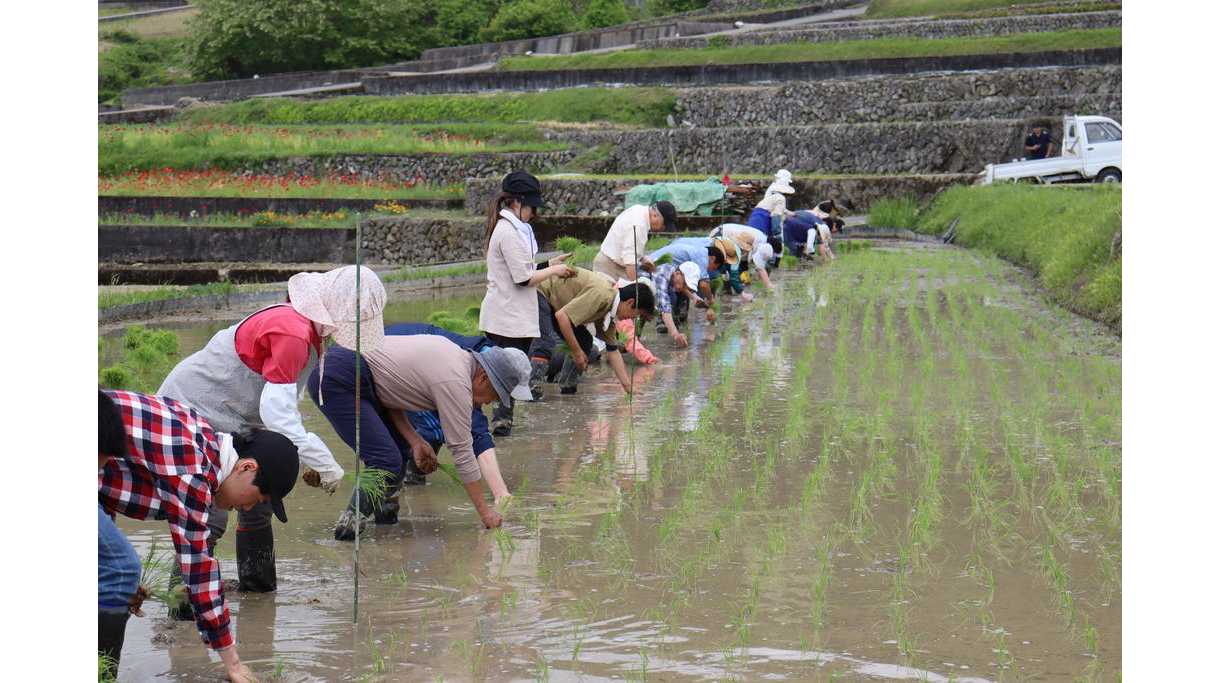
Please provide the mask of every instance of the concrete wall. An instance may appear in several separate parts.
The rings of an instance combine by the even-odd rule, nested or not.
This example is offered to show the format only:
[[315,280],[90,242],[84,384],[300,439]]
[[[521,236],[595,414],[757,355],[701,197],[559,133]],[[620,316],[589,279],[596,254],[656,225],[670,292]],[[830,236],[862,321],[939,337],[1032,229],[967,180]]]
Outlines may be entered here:
[[[913,196],[922,201],[927,201],[944,188],[959,184],[968,184],[976,178],[972,175],[942,174],[914,176],[863,176],[843,178],[819,178],[797,177],[793,184],[797,193],[788,200],[791,208],[807,208],[827,198],[832,198],[856,212],[865,212],[874,201],[887,197]],[[596,215],[606,212],[613,215],[622,210],[623,196],[615,192],[624,192],[634,185],[649,182],[665,182],[668,178],[658,177],[653,179],[607,179],[543,178],[543,191],[548,204],[565,213]],[[466,181],[466,210],[473,214],[482,214],[499,186],[496,179],[472,178]],[[764,188],[771,180],[769,175],[735,176],[734,182],[752,181]]]
[[146,263],[178,263],[204,261],[229,262],[329,263],[351,262],[354,258],[355,241],[354,230],[318,228],[222,228],[218,227],[103,225],[98,230],[98,262],[113,264]]
[[692,35],[733,28],[731,23],[710,23],[694,21],[670,21],[665,23],[635,24],[535,38],[427,49],[421,56],[422,60],[463,58],[489,62],[498,56],[519,55],[531,51],[537,54],[564,54],[615,47],[669,37]]
[[678,119],[691,126],[710,127],[731,124],[744,126],[979,119],[1044,117],[1075,113],[1101,114],[1121,119],[1122,66],[1087,67],[1019,69],[928,74],[900,77],[872,77],[787,83],[775,85],[681,89],[677,97]]
[[1029,53],[940,57],[884,59],[733,65],[717,65],[672,67],[485,72],[405,76],[369,76],[362,80],[367,94],[382,95],[500,91],[527,91],[585,86],[656,85],[699,86],[828,79],[872,75],[907,75],[920,72],[982,70],[1049,66],[1120,65],[1122,60],[1121,47],[1091,50],[1072,50]]
[[500,177],[512,171],[521,169],[536,173],[546,173],[569,161],[576,155],[576,151],[554,151],[548,152],[495,153],[459,155],[434,154],[394,155],[355,154],[324,157],[297,157],[274,159],[252,164],[244,170],[275,175],[299,175],[322,176],[331,174],[354,175],[364,179],[423,182],[430,185],[460,183],[466,177]]
[[129,89],[124,91],[120,98],[125,107],[164,105],[174,105],[180,98],[188,97],[209,101],[225,101],[245,99],[257,95],[340,84],[359,83],[363,72],[352,70],[348,71],[318,71],[277,74],[257,78],[216,81],[188,84]]

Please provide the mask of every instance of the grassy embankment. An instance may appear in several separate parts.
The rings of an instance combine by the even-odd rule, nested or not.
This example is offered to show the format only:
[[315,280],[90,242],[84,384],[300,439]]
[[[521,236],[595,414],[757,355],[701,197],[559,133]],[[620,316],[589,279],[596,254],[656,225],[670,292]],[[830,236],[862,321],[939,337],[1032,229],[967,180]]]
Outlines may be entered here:
[[115,103],[122,89],[166,85],[190,82],[194,80],[185,65],[183,49],[189,19],[198,13],[196,9],[181,11],[128,20],[100,23],[98,28],[99,76],[98,103]]
[[907,38],[891,38],[820,43],[790,43],[773,45],[676,49],[651,49],[551,57],[515,57],[501,60],[498,69],[511,71],[534,70],[618,68],[828,61],[865,59],[995,54],[1115,47],[1121,46],[1121,28],[1098,29],[1018,34],[1003,36],[935,39]]
[[225,105],[204,107],[184,112],[178,120],[200,124],[393,124],[452,123],[519,124],[523,122],[606,123],[660,127],[666,125],[666,116],[675,112],[676,92],[667,88],[573,88],[543,92],[486,94],[416,95],[385,97],[342,97],[319,100],[302,100],[283,98],[252,99]]
[[165,168],[184,169],[235,169],[275,158],[290,157],[323,157],[341,154],[431,154],[464,155],[481,153],[536,152],[566,149],[566,144],[546,141],[541,132],[530,126],[506,124],[487,124],[367,126],[282,126],[189,124],[137,125],[99,126],[99,174],[109,176],[135,171]]
[[461,185],[431,185],[420,183],[365,179],[349,176],[293,176],[249,175],[217,170],[198,171],[164,169],[157,171],[138,171],[110,177],[98,177],[98,195],[120,196],[244,197],[279,198],[319,198],[393,200],[461,198],[464,192]]
[[1114,249],[1115,240],[1121,233],[1121,189],[1107,186],[1071,187],[1035,187],[1015,185],[989,187],[954,187],[941,194],[927,209],[919,212],[917,223],[909,227],[928,234],[941,234],[954,219],[959,219],[955,244],[982,249],[1031,270],[1053,300],[1072,310],[1115,327],[1120,326],[1122,317],[1121,286],[1122,267],[1120,250]]
[[873,19],[923,16],[934,16],[939,17],[965,15],[978,16],[1000,16],[1016,14],[1032,14],[1095,11],[1106,9],[1121,9],[1121,2],[1082,2],[1069,5],[1048,5],[1046,0],[871,0],[865,17]]

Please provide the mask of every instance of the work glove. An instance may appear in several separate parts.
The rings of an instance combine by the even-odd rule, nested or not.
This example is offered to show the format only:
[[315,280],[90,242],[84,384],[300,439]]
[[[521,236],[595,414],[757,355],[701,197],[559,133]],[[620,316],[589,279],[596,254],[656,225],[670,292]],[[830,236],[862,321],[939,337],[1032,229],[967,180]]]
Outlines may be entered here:
[[328,481],[323,481],[321,474],[309,467],[305,467],[302,476],[302,480],[308,485],[315,488],[320,488],[327,493],[333,495],[337,490],[341,477]]

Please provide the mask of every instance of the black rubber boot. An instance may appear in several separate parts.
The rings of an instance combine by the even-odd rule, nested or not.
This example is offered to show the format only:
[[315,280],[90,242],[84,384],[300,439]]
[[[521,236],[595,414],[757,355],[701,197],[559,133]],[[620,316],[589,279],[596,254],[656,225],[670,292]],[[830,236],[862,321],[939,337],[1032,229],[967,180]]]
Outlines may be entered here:
[[273,528],[269,525],[261,528],[248,530],[238,528],[236,535],[236,549],[238,565],[239,590],[251,592],[274,592],[277,587],[273,532]]
[[[391,484],[384,494],[384,498],[380,506],[374,508],[374,520],[377,525],[392,525],[398,523],[398,515],[400,508],[400,503],[399,498],[402,487],[398,484]],[[414,465],[413,460],[410,464]]]
[[504,437],[511,436],[513,424],[513,409],[512,405],[506,405],[502,403],[497,403],[491,422],[491,431],[493,436]]
[[106,672],[107,679],[112,680],[117,679],[120,659],[125,637],[125,628],[130,615],[126,608],[116,608],[118,609],[99,610],[98,635],[98,652],[112,660],[111,665],[107,667]]
[[529,380],[529,386],[534,400],[539,400],[543,398],[543,387],[548,373],[549,365],[547,360],[535,358],[531,360],[531,372]]
[[556,381],[560,386],[560,393],[566,395],[576,393],[579,376],[575,363],[570,355],[565,357],[563,366],[556,377]]

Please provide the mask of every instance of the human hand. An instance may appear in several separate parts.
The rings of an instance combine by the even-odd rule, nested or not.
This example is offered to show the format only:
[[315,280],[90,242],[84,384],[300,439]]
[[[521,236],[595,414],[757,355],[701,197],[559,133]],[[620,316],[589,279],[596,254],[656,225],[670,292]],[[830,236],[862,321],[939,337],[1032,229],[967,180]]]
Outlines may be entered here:
[[321,476],[318,472],[307,466],[306,466],[302,474],[302,481],[307,485],[311,487],[317,488],[321,487]]
[[501,526],[503,519],[499,512],[498,513],[495,509],[487,508],[479,513],[483,524],[488,529],[493,529]]
[[674,331],[670,336],[678,346],[684,348],[688,346],[688,342],[687,338],[683,333]]
[[414,461],[419,470],[425,474],[429,474],[435,472],[438,466],[435,452],[429,443],[421,439],[411,444],[411,448]]
[[714,324],[717,318],[715,310],[709,307],[706,312],[706,321],[709,323]]
[[238,663],[235,668],[226,667],[226,676],[231,683],[257,683],[257,680],[250,669],[244,663]]
[[138,617],[143,617],[142,606],[143,602],[149,595],[147,589],[142,585],[138,585],[136,591],[128,601],[128,609],[129,613]]
[[640,268],[646,272],[651,273],[655,272],[656,264],[652,261],[646,257],[640,257]]
[[572,359],[578,371],[583,372],[587,369],[588,360],[586,355],[581,349],[572,350]]
[[562,279],[567,279],[576,275],[575,269],[570,266],[562,264],[557,264],[558,272],[555,274]]
[[754,300],[754,296],[746,292],[742,292],[740,296],[740,301],[748,303]]
[[570,253],[564,253],[550,259],[548,262],[548,266],[554,266],[564,264],[571,255]]

